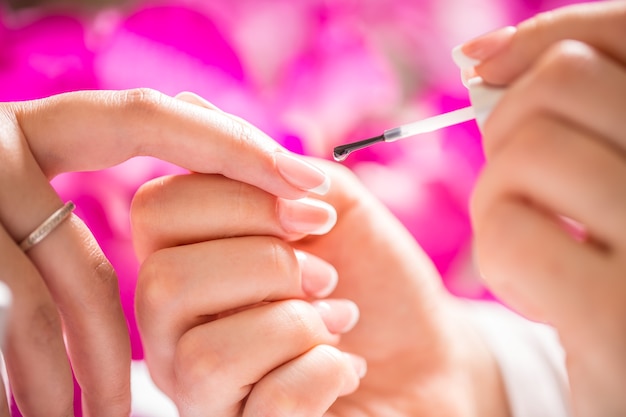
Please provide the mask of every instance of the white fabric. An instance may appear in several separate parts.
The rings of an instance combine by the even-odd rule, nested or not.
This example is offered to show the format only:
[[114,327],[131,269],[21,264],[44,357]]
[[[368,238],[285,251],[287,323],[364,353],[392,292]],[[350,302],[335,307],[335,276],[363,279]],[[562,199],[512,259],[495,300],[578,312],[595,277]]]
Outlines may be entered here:
[[513,417],[571,417],[569,394],[564,353],[555,331],[548,326],[528,321],[497,303],[489,302],[469,302],[469,307],[478,329],[499,364]]
[[146,365],[144,361],[133,361],[131,367],[132,417],[178,417],[177,408],[171,400],[157,388],[150,376]]

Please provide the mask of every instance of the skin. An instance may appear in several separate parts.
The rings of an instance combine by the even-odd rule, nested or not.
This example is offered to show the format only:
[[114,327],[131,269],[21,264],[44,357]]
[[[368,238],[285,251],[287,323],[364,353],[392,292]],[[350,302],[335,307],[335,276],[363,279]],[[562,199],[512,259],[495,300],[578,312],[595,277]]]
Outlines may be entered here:
[[[220,112],[197,107],[150,90],[131,90],[115,92],[98,91],[66,94],[38,101],[0,104],[0,274],[0,278],[11,290],[13,299],[3,352],[13,393],[21,412],[27,416],[72,416],[73,388],[70,363],[81,386],[86,415],[117,416],[130,414],[130,349],[127,326],[121,307],[116,275],[91,234],[79,218],[73,215],[27,253],[22,252],[17,244],[63,203],[48,182],[52,177],[63,172],[103,169],[138,155],[154,156],[200,172],[215,172],[250,183],[285,198],[300,198],[307,192],[287,181],[278,171],[274,155],[283,150],[262,133]],[[235,155],[246,163],[247,168],[232,169],[214,155]],[[5,402],[0,405],[0,415],[10,415]],[[63,338],[67,338],[67,353]]]
[[[2,129],[0,176],[0,252],[1,278],[13,290],[14,307],[7,331],[6,363],[18,403],[28,416],[71,414],[71,380],[60,328],[63,323],[73,367],[84,391],[87,415],[128,415],[128,341],[113,271],[80,221],[74,216],[26,255],[18,249],[16,243],[62,204],[47,182],[53,175],[72,170],[101,169],[137,155],[153,155],[203,173],[165,179],[144,186],[132,208],[137,251],[143,260],[136,306],[149,365],[158,385],[175,400],[183,415],[322,415],[328,416],[504,415],[507,409],[496,365],[463,316],[462,306],[444,292],[431,264],[398,222],[345,171],[325,164],[335,183],[325,199],[340,218],[332,231],[317,237],[292,226],[302,209],[283,201],[306,195],[276,173],[273,142],[241,121],[212,108],[208,111],[144,90],[80,93],[29,103],[1,105]],[[510,45],[474,69],[490,83],[511,86],[483,128],[488,161],[472,202],[478,260],[487,282],[501,298],[528,317],[555,325],[566,350],[575,409],[578,415],[623,415],[625,290],[622,226],[624,77],[624,2],[610,2],[546,14],[521,25]],[[577,221],[576,231],[563,226],[563,216]],[[308,261],[298,262],[294,249],[306,252]],[[208,202],[220,214],[207,215]],[[97,130],[100,140],[84,140]],[[356,326],[355,303],[361,314]],[[335,286],[333,268],[341,278]]]
[[[259,189],[218,176],[195,174],[159,179],[145,185],[136,195],[131,211],[139,256],[143,261],[137,289],[136,310],[147,362],[156,384],[176,402],[182,417],[209,415],[232,416],[423,416],[507,415],[507,405],[496,364],[464,315],[463,306],[445,292],[434,267],[402,225],[343,166],[318,161],[332,177],[332,188],[324,198],[328,214],[336,209],[339,219],[329,234],[304,235],[292,227],[291,217],[304,217],[303,213],[284,212],[282,200]],[[354,327],[349,300],[357,304],[360,311],[360,321]],[[298,263],[295,250],[306,252],[308,261]],[[331,306],[328,310],[313,307],[321,298]],[[336,285],[331,277],[336,269],[339,279]],[[366,360],[368,373],[360,380]]]
[[[217,413],[228,416],[285,415],[363,416],[456,415],[507,415],[507,406],[495,365],[459,313],[459,306],[444,293],[430,263],[404,230],[350,175],[331,164],[324,167],[333,175],[333,188],[325,200],[336,209],[339,219],[334,229],[324,236],[294,237],[281,213],[279,200],[246,186],[215,177],[177,177],[149,184],[139,192],[133,208],[136,217],[150,218],[151,230],[138,223],[134,232],[153,245],[138,244],[137,251],[144,258],[136,309],[146,345],[146,359],[159,386],[175,400],[184,417]],[[483,128],[487,162],[472,201],[478,263],[487,283],[503,300],[529,318],[556,326],[566,351],[575,412],[579,415],[624,415],[625,357],[625,307],[623,216],[624,147],[623,110],[626,106],[624,31],[625,2],[608,2],[548,12],[521,24],[511,42],[473,69],[490,84],[510,86],[508,91]],[[360,308],[361,321],[347,334],[337,323],[347,323],[346,309],[317,315],[301,302],[322,297],[303,290],[324,275],[322,266],[297,265],[292,249],[303,250],[334,266],[341,277],[330,298],[353,300]],[[301,364],[305,357],[315,362],[317,347],[329,345],[367,360],[368,371],[356,391],[355,374],[363,370],[352,355],[352,369],[338,359],[313,368]],[[195,208],[188,195],[202,196],[218,207],[218,221],[207,222],[205,211]],[[263,273],[265,264],[249,254],[259,251],[271,257],[271,273]],[[181,233],[181,229],[201,231],[192,239]],[[293,313],[284,317],[285,305]]]
[[475,229],[478,262],[487,284],[500,298],[529,318],[555,325],[565,349],[575,412],[578,416],[616,416],[626,414],[626,400],[622,392],[626,384],[626,279],[626,240],[622,231],[625,225],[626,140],[624,114],[626,107],[626,47],[622,41],[626,36],[626,2],[603,2],[595,4],[579,5],[540,15],[522,24],[509,44],[474,68],[488,83],[510,86],[507,93],[484,125],[484,144],[488,162],[479,180],[472,202],[472,217]]

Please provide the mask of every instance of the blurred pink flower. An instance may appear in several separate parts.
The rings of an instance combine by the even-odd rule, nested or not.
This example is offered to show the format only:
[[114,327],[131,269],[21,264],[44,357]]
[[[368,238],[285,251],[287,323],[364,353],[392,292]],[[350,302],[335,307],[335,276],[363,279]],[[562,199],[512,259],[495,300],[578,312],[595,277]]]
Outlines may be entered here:
[[0,89],[0,100],[4,101],[21,100],[38,98],[73,90],[98,88],[98,83],[93,71],[93,52],[85,45],[85,29],[81,21],[71,16],[47,16],[34,20],[27,15],[18,19],[5,16],[0,27],[0,78],[2,85]]

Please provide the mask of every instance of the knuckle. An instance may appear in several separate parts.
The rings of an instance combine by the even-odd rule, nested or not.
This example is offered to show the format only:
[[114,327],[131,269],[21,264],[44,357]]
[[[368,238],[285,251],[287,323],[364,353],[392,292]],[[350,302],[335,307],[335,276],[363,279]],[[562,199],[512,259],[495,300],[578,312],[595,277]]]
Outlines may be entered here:
[[252,126],[242,121],[237,120],[233,120],[233,122],[229,124],[228,128],[229,132],[232,136],[238,143],[240,147],[245,147],[251,143],[255,143],[255,132]]
[[106,314],[119,305],[119,288],[117,275],[113,267],[98,247],[96,254],[89,259],[90,264],[89,269],[92,272],[89,280],[90,285],[85,286],[83,297],[85,307],[93,309],[95,314],[101,314],[104,309]]
[[176,293],[177,273],[177,269],[171,260],[167,250],[161,250],[152,254],[144,261],[140,267],[138,275],[136,297],[137,318],[139,325],[144,324],[143,317],[150,317],[150,321],[154,321],[155,315],[167,315],[171,309],[177,298],[172,295]]
[[270,380],[268,381],[263,381],[262,385],[257,385],[251,395],[247,404],[246,411],[252,408],[254,415],[280,417],[290,417],[294,416],[294,410],[297,406],[297,401],[291,385],[281,380]]
[[590,47],[581,42],[570,40],[564,40],[551,45],[541,57],[538,61],[535,74],[539,84],[539,88],[546,94],[555,94],[562,93],[563,89],[573,84],[580,83],[582,79],[594,76],[598,66],[596,65],[598,54]]
[[199,338],[193,330],[184,334],[177,345],[174,356],[174,371],[177,383],[183,390],[192,386],[194,391],[198,390],[206,392],[211,392],[219,384],[223,382],[223,378],[219,376],[223,374],[222,370],[227,364],[225,356],[221,354],[217,348],[207,342],[206,338]]
[[99,295],[106,297],[104,299],[118,299],[117,293],[119,292],[117,275],[113,267],[103,254],[100,259],[94,260],[95,264],[93,271],[93,279],[100,284],[100,290],[104,289],[109,290]]
[[153,89],[147,88],[135,88],[133,89],[119,91],[117,94],[117,98],[122,107],[127,110],[149,114],[154,114],[163,104],[165,96],[161,93]]

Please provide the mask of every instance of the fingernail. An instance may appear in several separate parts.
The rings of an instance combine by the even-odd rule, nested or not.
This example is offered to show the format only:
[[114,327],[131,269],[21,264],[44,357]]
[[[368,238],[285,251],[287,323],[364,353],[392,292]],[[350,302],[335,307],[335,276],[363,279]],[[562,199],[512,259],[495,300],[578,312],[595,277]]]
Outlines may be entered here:
[[302,280],[302,287],[304,292],[309,295],[314,297],[321,298],[326,297],[332,293],[336,287],[338,280],[338,275],[337,271],[333,266],[319,258],[301,251],[296,250],[295,253],[300,265]]
[[212,103],[208,101],[202,97],[194,93],[188,91],[184,91],[176,95],[175,98],[182,101],[202,107],[213,110],[219,111],[223,111]]
[[303,190],[312,192],[319,195],[323,195],[327,193],[330,188],[330,179],[323,171],[302,159],[283,152],[276,152],[275,157],[276,165],[279,172],[283,177],[287,181],[293,185]]
[[456,47],[452,51],[452,57],[455,63],[462,69],[476,66],[485,60],[493,56],[509,44],[513,36],[516,32],[517,28],[513,26],[507,26],[481,36]]
[[338,334],[346,333],[354,328],[359,319],[360,315],[359,309],[354,302],[347,300],[321,300],[312,302],[312,304],[320,314],[327,328],[331,333]]
[[367,362],[363,357],[356,355],[343,352],[345,356],[352,365],[355,371],[360,379],[364,378],[367,372]]
[[452,49],[452,58],[455,64],[462,70],[475,67],[481,62],[477,60],[467,56],[463,53],[462,49],[464,45],[458,45]]
[[297,200],[289,200],[280,198],[277,202],[277,214],[282,226],[287,232],[320,235],[328,233],[336,223],[337,219],[337,214],[333,206],[322,201],[309,198],[305,198]]

